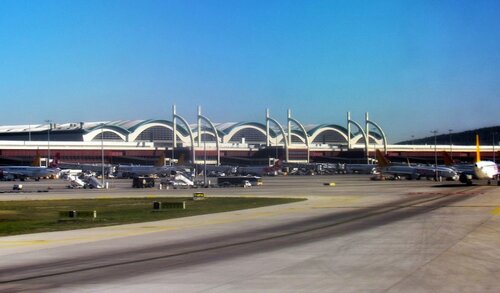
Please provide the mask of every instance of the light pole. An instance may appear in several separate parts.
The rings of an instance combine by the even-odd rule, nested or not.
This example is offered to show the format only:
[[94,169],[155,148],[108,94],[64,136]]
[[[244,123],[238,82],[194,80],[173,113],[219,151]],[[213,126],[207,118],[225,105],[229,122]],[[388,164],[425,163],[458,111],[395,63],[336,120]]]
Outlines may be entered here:
[[49,124],[47,132],[47,136],[48,152],[48,156],[46,165],[48,169],[49,166],[50,168],[50,133],[52,126],[51,120],[45,120],[45,122],[49,123]]
[[493,162],[496,163],[496,159],[495,156],[496,158],[495,149],[495,136],[497,133],[498,132],[493,132],[492,135],[493,137],[492,138],[493,142],[492,140],[493,152]]
[[207,173],[206,175],[207,170],[206,155],[206,141],[204,140],[204,169],[203,175],[204,173],[204,185],[206,188],[207,184]]
[[454,130],[450,129],[448,130],[449,132],[450,148],[450,156],[452,159],[453,154],[452,153],[452,131]]
[[435,159],[434,170],[435,176],[435,180],[436,182],[438,178],[437,173],[437,138],[436,136],[438,132],[437,130],[434,130],[430,132],[434,134],[434,153]]
[[104,169],[104,155],[103,138],[103,131],[104,125],[105,124],[101,123],[101,164],[102,170],[101,168],[102,174],[102,187],[104,188],[105,183],[104,180],[105,180],[104,178],[105,174]]

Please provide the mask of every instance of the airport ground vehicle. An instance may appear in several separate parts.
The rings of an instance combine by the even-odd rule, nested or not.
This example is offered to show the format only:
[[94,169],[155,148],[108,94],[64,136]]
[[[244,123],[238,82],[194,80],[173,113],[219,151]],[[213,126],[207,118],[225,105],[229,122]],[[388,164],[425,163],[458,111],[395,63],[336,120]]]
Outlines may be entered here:
[[174,188],[188,188],[197,187],[197,184],[191,179],[190,179],[188,175],[180,173],[178,173],[174,175],[167,178],[165,178],[161,179],[160,184],[163,185],[167,186],[171,186]]
[[135,188],[151,188],[155,186],[155,179],[151,177],[134,177],[133,180],[132,187]]
[[217,185],[221,187],[238,186],[248,186],[248,184],[252,185],[253,186],[262,185],[262,178],[258,176],[224,176],[222,177],[218,177],[217,180]]
[[93,176],[86,176],[81,178],[77,176],[73,175],[68,175],[66,179],[70,182],[68,186],[66,187],[74,189],[81,188],[88,189],[86,188],[92,189],[96,188],[97,189],[107,188],[107,184],[102,185],[104,184],[100,180]]

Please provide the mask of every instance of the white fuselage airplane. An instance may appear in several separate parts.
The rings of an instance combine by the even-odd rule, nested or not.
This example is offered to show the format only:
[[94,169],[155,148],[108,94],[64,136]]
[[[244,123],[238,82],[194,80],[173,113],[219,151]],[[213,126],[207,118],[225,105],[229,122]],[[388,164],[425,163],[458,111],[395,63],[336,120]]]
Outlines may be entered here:
[[493,179],[494,177],[499,175],[498,168],[498,167],[494,162],[490,161],[479,161],[474,164],[473,169],[475,174],[478,179]]
[[26,166],[0,166],[0,173],[5,177],[6,175],[23,180],[27,178],[33,178],[38,181],[40,178],[58,175],[61,170],[58,168],[53,168]]
[[121,165],[117,167],[117,176],[120,177],[148,176],[156,175],[160,176],[169,175],[173,170],[174,172],[178,169],[174,166],[163,166],[131,165]]
[[281,166],[282,164],[280,160],[277,160],[274,165],[269,166],[252,166],[238,167],[236,172],[242,175],[255,175],[259,176],[268,175],[272,175],[277,172],[281,170]]
[[[488,180],[488,183],[490,183],[492,179],[499,178],[500,174],[498,170],[498,166],[495,162],[491,161],[482,161],[480,155],[480,150],[479,137],[480,136],[476,135],[476,161],[473,166],[473,172],[476,178],[479,179]],[[473,184],[472,183],[472,176],[468,174],[460,175],[460,181],[469,185]],[[500,181],[498,183],[500,186]]]
[[166,176],[176,172],[178,168],[177,166],[171,166],[165,165],[165,156],[161,155],[155,165],[119,165],[116,169],[116,173],[117,177],[126,177],[149,176],[155,176],[153,175],[162,176]]

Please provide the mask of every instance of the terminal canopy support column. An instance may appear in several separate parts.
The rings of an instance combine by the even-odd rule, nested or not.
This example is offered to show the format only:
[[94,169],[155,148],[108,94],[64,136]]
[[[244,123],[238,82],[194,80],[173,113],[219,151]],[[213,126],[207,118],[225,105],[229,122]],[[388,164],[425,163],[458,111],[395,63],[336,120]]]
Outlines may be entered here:
[[176,119],[178,119],[183,123],[187,130],[189,134],[190,138],[192,155],[192,162],[195,163],[195,154],[194,137],[191,129],[188,123],[184,118],[179,115],[176,114],[176,108],[174,104],[172,108],[173,110],[173,141],[172,154],[172,158],[173,160],[174,149],[176,148],[177,132],[177,125]]
[[197,143],[198,147],[201,147],[201,117],[200,119],[201,111],[201,106],[198,106],[198,111],[197,113],[198,117],[197,122],[198,132]]
[[351,148],[351,128],[350,124],[351,118],[350,112],[347,112],[347,146],[349,151]]
[[[365,112],[365,130],[366,138],[368,141],[368,146],[370,141],[369,142],[370,137],[369,132],[370,134],[369,129],[369,123],[368,125],[369,116],[368,112]],[[367,150],[367,157],[369,153],[368,150],[367,148]]]
[[299,121],[291,117],[291,111],[289,108],[288,113],[288,124],[289,130],[288,128],[289,142],[290,146],[292,143],[291,134],[292,136],[291,129],[291,124],[292,122],[296,124],[301,130],[303,132],[307,150],[307,163],[309,163],[310,159],[310,144],[309,137],[305,128]]
[[173,162],[174,156],[174,152],[177,145],[176,146],[177,137],[176,132],[177,134],[176,127],[176,116],[177,118],[176,111],[176,106],[174,105],[172,105],[172,113],[173,129],[173,133],[172,150],[172,154],[171,158],[172,160],[171,165]]
[[382,137],[384,145],[384,153],[387,154],[387,139],[385,134],[381,127],[373,121],[369,120],[368,113],[366,113],[366,121],[367,137],[369,137],[368,130],[369,124],[373,125],[376,129],[378,129]]
[[[198,118],[199,122],[201,119],[208,123],[213,131],[216,138],[217,159],[217,165],[220,165],[220,149],[219,136],[217,130],[212,122],[206,117],[201,114],[201,108],[199,108]],[[199,134],[197,135],[201,136],[201,129],[199,129]],[[201,124],[200,121],[199,124]]]
[[[348,119],[348,125],[352,124],[351,123],[358,127],[358,128],[362,134],[363,137],[365,141],[365,153],[367,161],[367,163],[369,163],[368,150],[368,140],[365,132],[361,126],[361,125],[351,119]],[[350,142],[350,125],[348,128],[348,132],[349,140]],[[350,114],[348,111],[348,117],[350,118]]]
[[[288,139],[286,134],[283,128],[280,123],[276,120],[270,117],[269,116],[269,110],[267,110],[266,121],[266,128],[269,129],[269,122],[273,122],[279,129],[283,136],[283,138],[285,146],[285,161],[288,162],[289,160],[289,152]],[[269,130],[266,131],[269,132]]]
[[270,145],[270,126],[269,117],[270,119],[269,109],[266,109],[266,147],[269,147]]

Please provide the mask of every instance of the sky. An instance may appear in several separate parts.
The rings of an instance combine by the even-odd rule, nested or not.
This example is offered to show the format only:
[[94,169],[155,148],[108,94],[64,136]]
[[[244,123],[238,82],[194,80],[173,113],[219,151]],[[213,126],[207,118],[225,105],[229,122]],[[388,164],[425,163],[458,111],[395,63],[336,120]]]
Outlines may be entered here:
[[352,120],[364,125],[364,113],[383,128],[391,143],[407,139],[428,136],[432,130],[448,133],[500,124],[500,1],[340,1],[230,0],[98,1],[88,0],[46,1],[0,0],[0,125],[39,124],[48,119],[56,123],[137,119],[172,119],[171,106],[176,104],[178,114],[196,124],[197,105],[202,106],[202,113],[214,122],[248,121],[265,123],[265,110],[270,108],[271,117],[286,125],[287,109],[292,110],[292,116],[304,124],[337,124],[346,127],[346,113],[350,110]]

